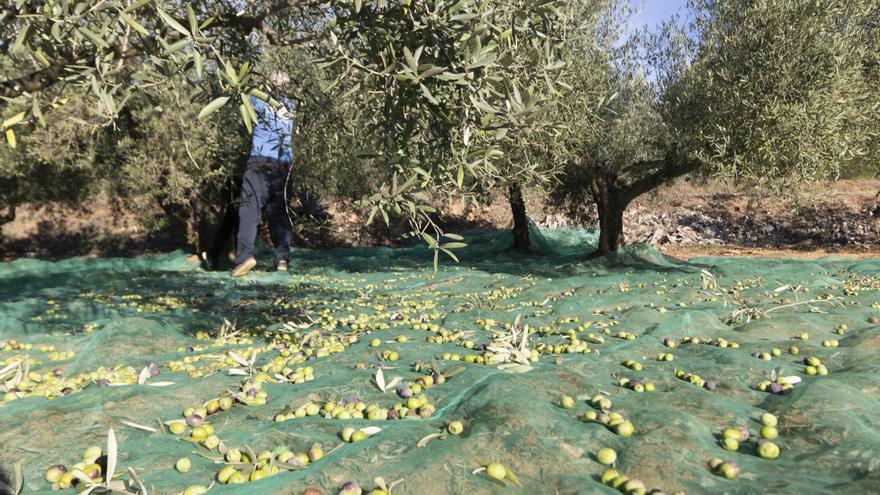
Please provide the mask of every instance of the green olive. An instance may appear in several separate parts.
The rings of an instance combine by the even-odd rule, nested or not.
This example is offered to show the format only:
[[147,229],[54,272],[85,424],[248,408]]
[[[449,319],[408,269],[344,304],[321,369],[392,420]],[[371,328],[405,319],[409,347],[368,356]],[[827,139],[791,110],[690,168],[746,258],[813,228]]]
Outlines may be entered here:
[[574,407],[575,406],[575,402],[573,398],[567,395],[566,395],[561,398],[560,403],[561,407],[565,408],[566,409],[570,409]]
[[598,450],[596,454],[597,461],[603,464],[608,465],[612,465],[616,462],[617,454],[615,450],[611,448],[606,447]]
[[507,476],[507,471],[505,467],[499,463],[489,463],[486,467],[486,474],[491,478],[498,480],[502,480]]
[[455,435],[460,435],[463,431],[463,424],[459,421],[451,421],[447,426],[447,430],[450,434]]
[[766,441],[768,442],[763,442],[759,445],[757,450],[760,457],[771,460],[778,458],[780,454],[780,450],[778,446],[772,442]]
[[186,430],[186,425],[184,421],[176,421],[167,426],[170,432],[175,435],[179,435],[183,434]]
[[179,458],[175,464],[175,468],[178,472],[182,473],[186,473],[190,471],[191,467],[191,461],[187,458]]
[[202,495],[208,492],[208,488],[200,485],[192,485],[183,490],[183,495]]
[[764,413],[761,417],[761,423],[766,426],[776,427],[778,423],[778,418],[774,415],[770,413]]
[[228,483],[230,478],[236,471],[235,466],[227,465],[220,470],[217,475],[217,479],[220,483],[224,484]]
[[623,421],[615,426],[615,431],[618,435],[626,437],[631,436],[635,430],[633,424],[629,421]]
[[763,438],[771,440],[778,437],[778,431],[776,427],[772,426],[765,426],[761,429],[760,433]]
[[44,475],[45,480],[50,483],[54,483],[58,482],[67,471],[66,467],[62,465],[56,465],[47,469]]

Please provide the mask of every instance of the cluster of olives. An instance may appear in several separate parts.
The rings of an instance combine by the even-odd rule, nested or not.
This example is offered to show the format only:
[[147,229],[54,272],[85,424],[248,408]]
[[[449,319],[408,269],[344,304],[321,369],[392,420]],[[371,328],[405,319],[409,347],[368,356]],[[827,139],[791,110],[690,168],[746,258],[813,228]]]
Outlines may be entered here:
[[[55,369],[46,373],[31,371],[26,374],[14,385],[7,384],[7,389],[1,399],[7,402],[21,398],[35,396],[49,398],[55,398],[77,392],[91,385],[96,384],[100,386],[124,384],[128,385],[136,383],[138,379],[138,373],[132,366],[117,366],[113,368],[101,367],[92,372],[83,373],[71,378],[63,378],[61,369]],[[27,357],[29,365],[33,365],[34,361]]]
[[[388,495],[388,489],[381,487],[377,487],[367,491],[363,490],[356,482],[345,482],[336,494],[338,495]],[[310,488],[304,491],[302,495],[325,495],[319,490],[314,488]]]
[[655,383],[625,377],[618,378],[618,384],[623,387],[640,393],[643,392],[652,392],[656,390]]
[[368,438],[370,435],[367,429],[359,429],[352,427],[346,427],[339,433],[339,437],[345,442],[350,443],[354,443],[362,441]]
[[675,374],[676,378],[686,381],[692,384],[705,389],[709,391],[713,391],[717,389],[717,382],[713,380],[705,380],[699,376],[699,375],[682,370],[676,369]]
[[701,344],[714,346],[722,348],[731,348],[735,349],[740,347],[739,342],[729,341],[720,337],[712,339],[707,339],[696,336],[681,338],[681,344]]
[[836,339],[827,339],[822,341],[822,346],[828,348],[835,348],[839,347],[839,341]]
[[[602,473],[600,479],[602,483],[627,495],[662,495],[666,494],[662,490],[657,488],[648,490],[644,482],[638,479],[633,479],[620,473],[615,469],[608,469]],[[680,491],[673,495],[684,495]]]
[[[470,364],[490,365],[495,364],[495,358],[491,353],[479,354],[468,354],[462,355],[448,352],[437,355],[435,358],[446,361],[463,361]],[[533,350],[534,352],[533,356],[538,357],[537,352]]]
[[586,422],[593,422],[601,424],[605,426],[618,435],[625,437],[631,436],[635,431],[633,423],[623,417],[620,413],[612,411],[610,412],[597,412],[592,410],[588,410],[583,414],[582,419]]
[[320,446],[315,445],[306,452],[294,452],[285,446],[281,446],[272,451],[264,451],[256,454],[256,458],[251,458],[252,454],[238,449],[229,449],[224,456],[227,463],[216,475],[217,481],[222,484],[239,484],[256,481],[277,474],[283,470],[301,469],[324,457],[324,452]]
[[817,357],[812,356],[804,358],[803,362],[805,365],[804,373],[808,375],[813,376],[818,375],[823,376],[828,374],[828,370],[821,362]]
[[78,487],[83,484],[84,480],[90,480],[91,483],[103,483],[106,466],[106,458],[101,447],[95,446],[91,446],[85,450],[82,457],[82,461],[75,464],[69,468],[60,464],[49,467],[44,474],[44,478],[48,483],[52,484],[53,489],[64,489],[74,487]]
[[643,368],[642,364],[632,359],[628,359],[624,361],[621,364],[627,368],[633,371],[641,371]]
[[776,439],[779,434],[777,428],[778,418],[771,413],[764,413],[761,418],[762,427],[757,435],[753,435],[747,427],[729,427],[724,429],[721,435],[720,443],[723,448],[730,451],[738,451],[742,443],[751,441],[756,450],[757,454],[762,458],[767,459],[776,459],[780,454],[780,449],[772,440]]
[[577,353],[582,354],[588,354],[593,351],[586,342],[582,341],[573,333],[568,335],[569,343],[555,344],[541,343],[536,346],[531,360],[536,361],[535,356],[536,353],[546,355],[567,354],[573,354]]
[[391,361],[396,361],[400,358],[397,352],[393,350],[385,349],[387,350],[383,350],[380,356],[382,360]]
[[[463,331],[451,331],[438,325],[430,325],[432,326],[428,329],[435,334],[426,336],[426,342],[431,343],[443,344],[446,343],[457,343],[462,346],[470,349],[474,347],[475,343],[473,340],[465,339]],[[430,329],[434,327],[437,327],[434,329]]]
[[656,358],[657,361],[665,362],[669,362],[674,360],[675,356],[671,353],[659,353]]
[[717,475],[721,476],[728,479],[733,479],[739,476],[740,472],[740,467],[736,462],[730,461],[725,461],[718,457],[710,459],[708,464],[711,471]]
[[617,338],[625,340],[634,340],[636,339],[636,335],[630,332],[622,331],[618,331],[614,336]]
[[793,385],[784,377],[778,377],[774,380],[764,380],[758,383],[757,389],[763,392],[769,392],[775,394],[783,394],[793,389]]

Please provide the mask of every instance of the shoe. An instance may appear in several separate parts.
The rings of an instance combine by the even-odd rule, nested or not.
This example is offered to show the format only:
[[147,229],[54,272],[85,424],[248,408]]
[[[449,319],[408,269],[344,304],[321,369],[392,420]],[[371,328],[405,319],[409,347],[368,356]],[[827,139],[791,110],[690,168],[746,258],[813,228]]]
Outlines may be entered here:
[[288,271],[288,262],[286,261],[279,261],[276,265],[276,270],[279,271]]
[[255,258],[251,257],[236,266],[232,272],[232,277],[241,277],[245,275],[252,269],[256,266],[257,262],[256,262]]

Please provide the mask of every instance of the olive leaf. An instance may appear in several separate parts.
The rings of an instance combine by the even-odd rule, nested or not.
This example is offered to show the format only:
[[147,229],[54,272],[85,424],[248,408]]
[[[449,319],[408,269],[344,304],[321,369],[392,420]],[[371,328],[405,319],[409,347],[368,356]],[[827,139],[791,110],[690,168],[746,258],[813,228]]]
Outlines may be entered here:
[[150,371],[149,366],[145,366],[141,371],[138,376],[138,378],[137,383],[143,385],[146,381],[151,375]]
[[107,456],[106,466],[107,470],[106,475],[106,481],[109,483],[112,479],[117,463],[117,443],[114,431],[110,428],[107,435],[107,447],[106,458]]
[[213,113],[226,104],[229,99],[229,96],[222,96],[213,100],[200,111],[197,118],[200,120],[204,118]]
[[386,386],[384,378],[384,374],[381,368],[379,368],[376,373],[375,377],[375,381],[379,389],[383,392],[385,392],[386,388]]
[[382,429],[378,427],[373,426],[370,426],[359,429],[362,431],[368,436],[366,437],[371,437],[377,434],[382,431]]
[[443,433],[433,433],[428,435],[427,435],[419,440],[416,445],[418,447],[422,447],[426,446],[429,442],[442,436],[443,436]]
[[17,461],[13,466],[13,472],[15,480],[15,486],[12,493],[15,495],[19,495],[22,490],[24,482],[24,475],[23,466],[21,461]]
[[247,361],[239,355],[233,351],[229,351],[229,356],[234,360],[240,364],[244,366],[248,367],[252,366],[253,363]]
[[4,128],[8,128],[13,126],[19,123],[23,120],[25,116],[25,112],[21,112],[3,121],[2,125],[0,127]]
[[17,145],[16,137],[14,131],[10,128],[5,131],[5,136],[9,147],[15,149],[16,149]]
[[158,431],[157,429],[147,426],[142,425],[124,420],[119,420],[122,424],[129,427],[146,431],[153,433],[157,433]]
[[139,490],[142,495],[147,495],[148,493],[145,487],[137,475],[133,467],[128,467],[127,470],[131,478],[137,485]]

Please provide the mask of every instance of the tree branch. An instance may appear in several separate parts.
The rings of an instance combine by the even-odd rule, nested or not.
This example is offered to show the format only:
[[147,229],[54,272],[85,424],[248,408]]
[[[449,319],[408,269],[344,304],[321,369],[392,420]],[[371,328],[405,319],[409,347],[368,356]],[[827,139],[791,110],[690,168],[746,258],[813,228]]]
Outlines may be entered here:
[[682,156],[676,153],[672,153],[663,159],[650,161],[641,162],[635,165],[636,167],[651,168],[656,168],[656,171],[633,182],[625,187],[624,192],[628,202],[668,181],[695,171],[701,166],[698,160]]
[[46,68],[32,72],[20,77],[3,81],[0,81],[0,97],[9,98],[14,98],[19,96],[26,92],[36,92],[41,91],[51,86],[60,80],[63,74],[65,67],[75,62],[76,58],[69,56],[63,56],[58,58]]

